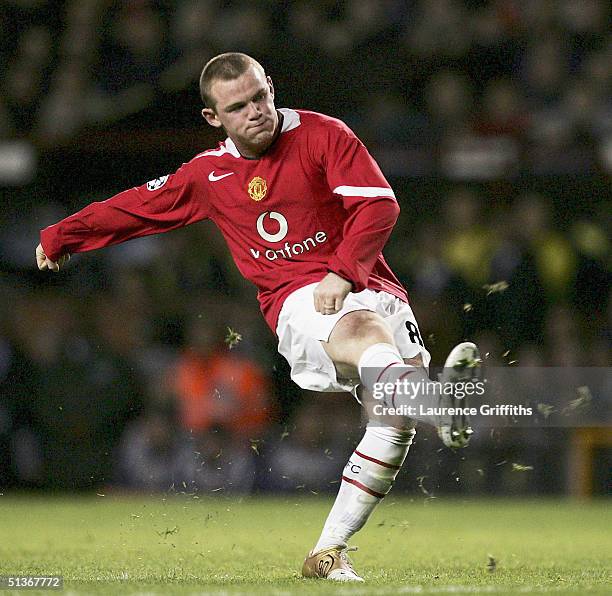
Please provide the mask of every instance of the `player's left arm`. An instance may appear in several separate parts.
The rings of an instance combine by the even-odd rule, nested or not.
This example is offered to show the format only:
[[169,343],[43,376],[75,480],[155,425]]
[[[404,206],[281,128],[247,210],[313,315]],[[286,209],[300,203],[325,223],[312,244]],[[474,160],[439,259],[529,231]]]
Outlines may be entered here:
[[343,203],[348,215],[343,230],[343,237],[328,265],[329,273],[315,289],[315,308],[334,303],[337,313],[349,291],[358,292],[366,288],[368,279],[389,237],[399,215],[400,210],[393,191],[376,163],[360,140],[342,123],[336,122],[328,129],[327,146],[323,159],[328,185]]

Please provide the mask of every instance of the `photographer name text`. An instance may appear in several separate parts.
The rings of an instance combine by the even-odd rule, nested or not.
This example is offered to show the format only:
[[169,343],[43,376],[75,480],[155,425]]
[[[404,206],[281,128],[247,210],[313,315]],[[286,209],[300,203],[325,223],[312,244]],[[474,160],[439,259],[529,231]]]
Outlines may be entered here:
[[418,416],[456,416],[460,415],[473,416],[479,415],[486,416],[500,416],[504,417],[533,416],[533,408],[520,405],[495,405],[483,404],[478,407],[437,407],[431,406],[402,404],[396,407],[388,407],[381,403],[376,403],[373,408],[374,415],[380,416],[384,415],[413,417]]

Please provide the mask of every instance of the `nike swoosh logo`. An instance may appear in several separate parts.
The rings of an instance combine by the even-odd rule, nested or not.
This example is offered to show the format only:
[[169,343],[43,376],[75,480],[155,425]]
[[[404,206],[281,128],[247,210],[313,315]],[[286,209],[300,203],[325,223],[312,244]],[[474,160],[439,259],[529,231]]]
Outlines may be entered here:
[[222,175],[215,176],[214,171],[211,171],[208,177],[209,181],[214,182],[222,179],[228,176],[230,176],[234,174],[234,172],[227,173]]

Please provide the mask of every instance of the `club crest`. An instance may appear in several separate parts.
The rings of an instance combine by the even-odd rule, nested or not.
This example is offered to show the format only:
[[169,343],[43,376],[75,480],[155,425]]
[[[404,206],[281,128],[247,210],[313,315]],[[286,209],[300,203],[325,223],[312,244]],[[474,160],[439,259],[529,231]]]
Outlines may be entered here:
[[267,192],[267,183],[262,177],[256,176],[249,182],[248,189],[248,193],[251,199],[255,201],[260,201],[266,196]]

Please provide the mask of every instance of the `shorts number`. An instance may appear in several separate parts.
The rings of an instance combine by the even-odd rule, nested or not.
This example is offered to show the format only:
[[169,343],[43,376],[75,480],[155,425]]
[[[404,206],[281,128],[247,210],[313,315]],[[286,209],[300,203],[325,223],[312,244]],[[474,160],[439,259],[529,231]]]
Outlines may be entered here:
[[409,338],[412,343],[417,343],[424,347],[424,343],[420,334],[418,327],[413,323],[407,320],[406,325],[409,334]]

